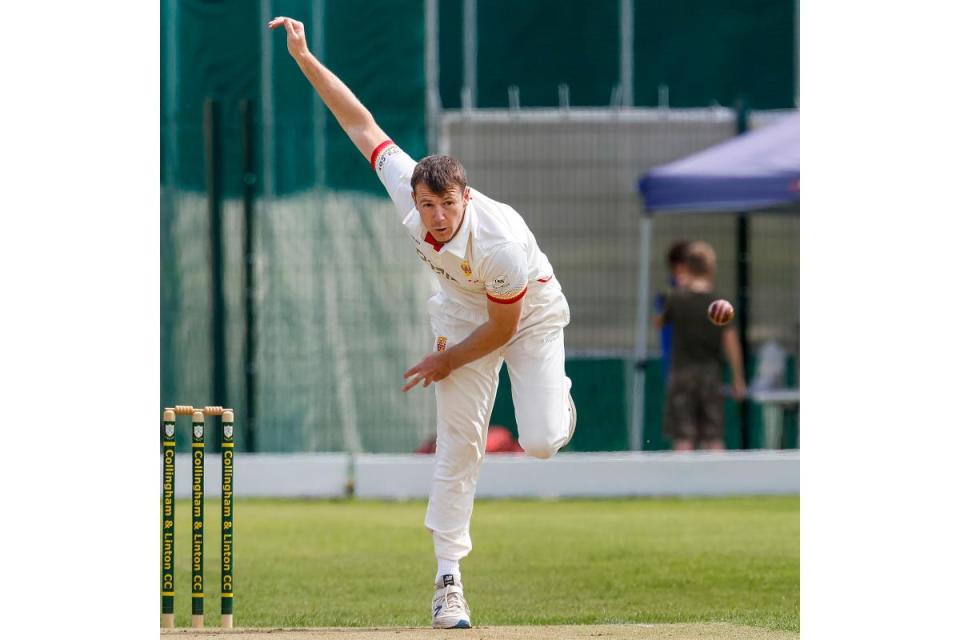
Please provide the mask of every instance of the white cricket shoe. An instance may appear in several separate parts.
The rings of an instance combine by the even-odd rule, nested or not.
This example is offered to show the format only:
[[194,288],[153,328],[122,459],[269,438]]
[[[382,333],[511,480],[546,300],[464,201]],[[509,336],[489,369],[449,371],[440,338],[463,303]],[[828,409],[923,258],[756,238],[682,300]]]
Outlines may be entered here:
[[432,613],[432,628],[470,628],[470,612],[463,593],[462,583],[452,574],[442,575],[441,581],[435,585],[436,589],[433,600]]

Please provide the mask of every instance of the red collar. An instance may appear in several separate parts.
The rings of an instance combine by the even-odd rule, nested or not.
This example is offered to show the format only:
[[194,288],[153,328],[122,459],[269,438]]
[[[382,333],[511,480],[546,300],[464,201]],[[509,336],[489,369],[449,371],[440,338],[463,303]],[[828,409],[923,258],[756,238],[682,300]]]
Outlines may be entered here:
[[[424,241],[432,245],[435,251],[439,252],[446,242],[440,242],[433,237],[431,232],[427,231]],[[466,209],[458,227],[451,238],[451,240],[455,239],[462,230],[463,224],[465,223],[467,214]]]
[[445,243],[436,240],[429,231],[428,231],[424,239],[424,241],[432,245],[435,251],[439,252],[441,248]]

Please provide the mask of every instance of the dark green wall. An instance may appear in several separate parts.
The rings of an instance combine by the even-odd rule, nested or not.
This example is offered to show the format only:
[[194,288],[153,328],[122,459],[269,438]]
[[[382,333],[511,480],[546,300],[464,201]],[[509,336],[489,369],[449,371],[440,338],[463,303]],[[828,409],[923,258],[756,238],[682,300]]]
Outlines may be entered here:
[[[567,361],[566,371],[573,384],[572,393],[578,410],[578,428],[572,441],[565,451],[601,451],[624,450],[629,448],[628,431],[626,427],[629,423],[629,409],[625,402],[630,382],[625,362],[619,359],[572,359]],[[507,367],[501,369],[500,382],[490,424],[507,427],[516,436],[518,432],[513,407],[510,382]]]
[[[756,109],[794,108],[795,0],[634,0],[634,103],[638,106],[657,106],[659,85],[668,84],[671,107],[703,107],[718,103],[729,106],[742,96]],[[614,86],[619,83],[620,0],[525,0],[477,0],[477,107],[507,107],[507,87],[519,86],[521,106],[557,106],[559,84],[569,85],[571,106],[608,106]],[[440,1],[440,94],[444,108],[459,108],[463,82],[462,1]]]
[[524,106],[556,106],[558,102],[558,84],[569,85],[571,106],[609,105],[612,86],[618,82],[619,60],[619,0],[594,0],[588,3],[550,0],[481,0],[478,4],[478,105],[484,107],[506,107],[508,103],[508,86],[517,85],[520,90],[520,103]]
[[634,83],[635,103],[639,105],[657,105],[659,84],[668,84],[670,107],[703,107],[715,102],[728,106],[743,95],[755,109],[794,108],[795,0],[673,0],[666,2],[651,0],[635,0],[634,57]]
[[438,80],[441,104],[444,109],[455,109],[462,107],[460,92],[463,85],[463,45],[462,41],[463,33],[463,5],[462,0],[438,2],[438,18],[439,28],[438,41],[439,59]]
[[[622,359],[573,359],[567,359],[566,370],[573,383],[572,392],[578,409],[578,427],[572,442],[564,451],[620,451],[629,449],[630,408],[627,402],[631,392],[630,363]],[[658,359],[650,359],[647,371],[646,384],[643,450],[666,450],[671,448],[671,441],[663,436],[662,428],[664,409],[665,387],[662,362]],[[505,366],[501,371],[499,386],[490,424],[507,427],[516,436],[517,432],[508,373]],[[738,404],[729,400],[725,404],[725,443],[728,449],[743,449]],[[787,411],[784,416],[783,443],[785,448],[797,448],[799,436],[799,419],[797,413]],[[763,425],[760,407],[752,405],[750,415],[749,436],[752,449],[757,447],[763,437]],[[796,361],[791,357],[788,361],[787,385],[797,385],[798,375]],[[725,376],[729,383],[729,370]]]

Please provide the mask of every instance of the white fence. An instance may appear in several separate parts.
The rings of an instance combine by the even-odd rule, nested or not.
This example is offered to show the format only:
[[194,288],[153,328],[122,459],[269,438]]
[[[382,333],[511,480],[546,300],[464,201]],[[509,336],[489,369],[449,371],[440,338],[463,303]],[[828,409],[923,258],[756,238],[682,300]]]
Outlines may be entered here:
[[[518,454],[490,454],[484,460],[476,495],[481,498],[529,497],[540,498],[649,496],[704,496],[792,494],[800,493],[800,452],[790,451],[563,453],[545,461]],[[237,497],[337,498],[352,494],[359,498],[392,499],[423,499],[428,496],[434,461],[432,455],[359,455],[317,453],[313,454],[237,454],[235,460],[234,490]],[[208,497],[220,496],[220,456],[211,453],[206,456],[204,489]],[[189,454],[177,454],[176,497],[190,498],[192,477]]]

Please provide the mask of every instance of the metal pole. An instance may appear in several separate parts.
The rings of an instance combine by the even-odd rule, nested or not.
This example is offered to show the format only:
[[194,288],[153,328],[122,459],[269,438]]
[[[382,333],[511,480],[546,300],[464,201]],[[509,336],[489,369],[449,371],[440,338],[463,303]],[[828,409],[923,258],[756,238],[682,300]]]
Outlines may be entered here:
[[211,255],[211,313],[212,403],[216,405],[226,404],[226,350],[225,327],[225,304],[223,288],[223,269],[221,153],[219,104],[215,100],[207,99],[204,104],[204,126],[205,160]]
[[[743,212],[738,214],[736,250],[737,254],[736,291],[737,300],[738,334],[742,351],[744,374],[746,378],[750,355],[748,335],[750,312],[749,303],[750,239],[748,214]],[[740,419],[741,445],[743,449],[751,449],[750,436],[750,420],[751,406],[748,400],[741,402]],[[743,134],[748,130],[749,108],[745,100],[741,99],[737,101],[737,135]]]
[[634,33],[634,13],[633,0],[620,0],[620,22],[619,83],[621,87],[620,106],[628,107],[633,106],[633,77]]
[[467,91],[462,93],[463,100],[462,109],[467,110],[474,108],[476,104],[478,87],[477,82],[477,0],[463,0],[463,86]]
[[439,91],[439,69],[438,0],[424,0],[425,37],[424,50],[424,59],[426,82],[426,116],[427,148],[429,154],[437,153],[437,131],[439,119],[440,104]]
[[257,378],[256,356],[257,340],[256,311],[256,259],[254,243],[256,224],[254,201],[254,194],[257,177],[255,170],[253,147],[254,142],[253,107],[251,100],[245,99],[240,103],[243,174],[242,192],[243,196],[243,242],[244,264],[243,274],[244,332],[244,362],[245,382],[244,449],[249,452],[256,451],[256,420]]
[[800,27],[800,0],[795,0],[794,23],[794,39],[793,56],[794,88],[794,99],[795,107],[799,108],[800,104],[799,53],[800,39],[800,35],[799,31]]
[[631,450],[642,450],[644,442],[643,431],[643,424],[645,408],[645,384],[647,360],[647,342],[649,307],[650,249],[652,230],[652,216],[644,213],[641,220],[640,249],[639,247],[640,262],[638,273],[638,295],[636,329],[634,353],[632,420],[631,418],[630,445]]

